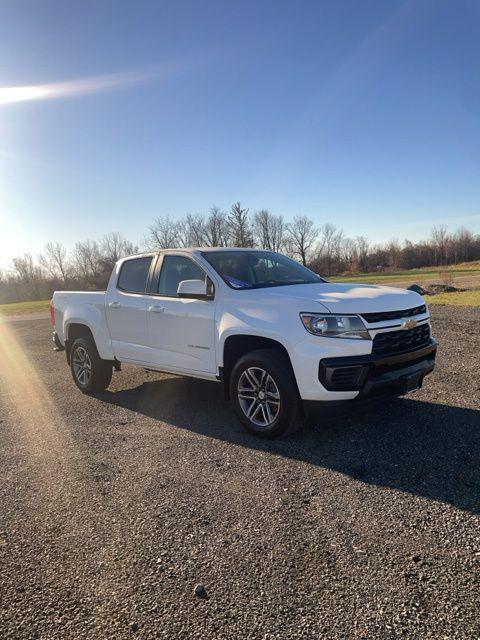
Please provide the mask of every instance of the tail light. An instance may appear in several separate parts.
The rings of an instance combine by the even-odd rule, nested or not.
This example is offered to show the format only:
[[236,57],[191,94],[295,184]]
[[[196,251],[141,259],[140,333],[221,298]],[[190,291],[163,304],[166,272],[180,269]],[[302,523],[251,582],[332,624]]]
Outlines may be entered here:
[[52,326],[55,327],[55,310],[53,302],[53,298],[50,302],[50,315]]

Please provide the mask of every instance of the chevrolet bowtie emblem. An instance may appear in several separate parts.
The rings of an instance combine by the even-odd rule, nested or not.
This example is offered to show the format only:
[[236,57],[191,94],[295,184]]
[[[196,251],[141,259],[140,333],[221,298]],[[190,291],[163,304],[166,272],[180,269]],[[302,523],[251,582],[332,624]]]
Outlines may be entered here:
[[405,320],[402,324],[402,329],[411,329],[415,328],[418,324],[417,320],[413,319],[408,319],[410,320]]

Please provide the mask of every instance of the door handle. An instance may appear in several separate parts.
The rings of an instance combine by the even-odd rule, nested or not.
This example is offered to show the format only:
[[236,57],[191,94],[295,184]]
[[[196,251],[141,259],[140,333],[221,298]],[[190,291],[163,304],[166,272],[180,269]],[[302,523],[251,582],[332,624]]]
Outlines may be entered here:
[[120,307],[121,306],[120,302],[116,301],[112,301],[114,302],[110,302],[109,305],[110,308],[114,308],[115,309]]
[[165,311],[165,307],[159,306],[161,305],[151,305],[153,306],[149,306],[148,309],[150,312],[157,313],[162,313]]

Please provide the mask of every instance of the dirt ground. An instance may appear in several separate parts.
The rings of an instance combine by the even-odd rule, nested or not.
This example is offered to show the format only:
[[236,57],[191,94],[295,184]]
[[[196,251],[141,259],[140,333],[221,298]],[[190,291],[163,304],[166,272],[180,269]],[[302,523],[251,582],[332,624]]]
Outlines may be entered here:
[[[83,396],[74,386],[63,354],[51,351],[49,320],[39,318],[0,323],[0,626],[2,639],[216,639],[369,639],[480,638],[480,344],[479,309],[432,307],[433,327],[440,344],[437,368],[419,392],[341,420],[321,422],[283,440],[264,442],[245,434],[224,401],[220,385],[126,368],[114,375],[111,388],[95,397]],[[198,583],[205,587],[204,598],[193,594]]]

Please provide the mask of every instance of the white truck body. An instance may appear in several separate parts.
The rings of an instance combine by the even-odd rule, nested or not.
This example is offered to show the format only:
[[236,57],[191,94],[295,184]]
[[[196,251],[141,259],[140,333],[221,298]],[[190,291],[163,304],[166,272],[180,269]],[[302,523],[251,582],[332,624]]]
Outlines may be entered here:
[[[57,344],[67,347],[72,327],[85,326],[90,331],[101,359],[117,363],[126,363],[150,369],[218,381],[224,378],[226,345],[229,339],[236,336],[264,339],[278,346],[288,355],[301,401],[322,402],[354,400],[362,391],[358,384],[351,388],[340,385],[334,390],[319,379],[319,364],[334,359],[355,359],[372,357],[376,335],[394,332],[402,338],[401,331],[421,331],[423,338],[419,350],[431,347],[421,378],[432,370],[436,343],[431,337],[429,312],[421,296],[413,291],[384,286],[317,281],[312,283],[244,288],[244,283],[232,278],[227,280],[218,273],[209,261],[210,252],[220,253],[222,249],[176,249],[126,258],[119,261],[112,272],[106,292],[55,291],[53,298],[55,331]],[[163,262],[166,256],[172,256],[204,274],[214,294],[207,299],[178,297],[177,290],[165,296],[159,289]],[[314,335],[305,329],[301,313],[360,317],[369,339]],[[126,262],[142,259],[151,260],[145,290],[141,292],[127,291],[119,285],[119,277]],[[402,369],[398,354],[418,351],[416,342],[406,344],[408,349],[396,348],[385,356],[397,357],[393,371]],[[263,255],[259,250],[228,249],[222,251],[235,252],[248,251],[256,256]],[[408,356],[407,365],[414,359]]]

